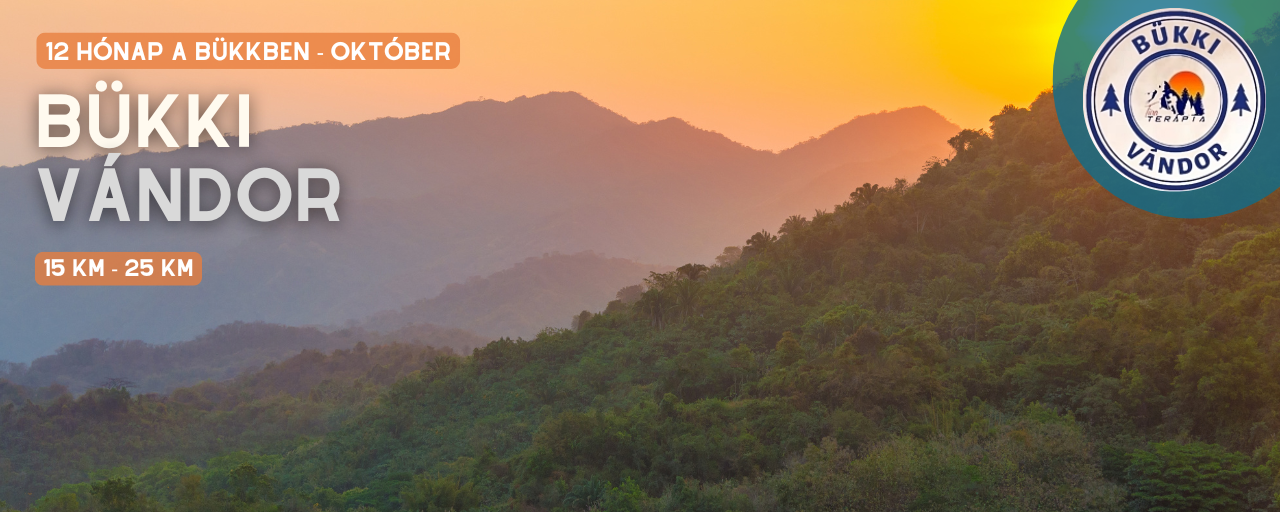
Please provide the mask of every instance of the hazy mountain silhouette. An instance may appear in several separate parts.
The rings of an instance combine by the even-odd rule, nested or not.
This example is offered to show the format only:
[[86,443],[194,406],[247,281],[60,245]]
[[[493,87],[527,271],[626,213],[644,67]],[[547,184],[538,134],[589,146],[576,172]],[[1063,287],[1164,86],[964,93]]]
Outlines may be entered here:
[[850,192],[865,183],[891,185],[896,178],[915,179],[928,157],[946,158],[950,151],[945,141],[957,132],[958,128],[927,107],[915,107],[861,116],[818,137],[801,143],[780,153],[783,164],[794,176],[790,187],[776,198],[779,209],[798,213],[823,205],[838,204],[847,199]]
[[486,277],[473,277],[462,283],[449,284],[437,297],[417,301],[398,310],[381,312],[372,316],[359,327],[370,330],[393,331],[414,324],[430,324],[460,328],[494,339],[501,337],[532,339],[538,332],[547,327],[569,328],[572,315],[584,310],[598,311],[623,287],[638,284],[653,271],[671,271],[669,267],[645,265],[618,258],[608,258],[589,251],[572,255],[553,254],[525,260],[510,268]]
[[67,387],[72,393],[80,393],[112,378],[125,380],[134,384],[133,392],[162,392],[208,380],[221,381],[230,379],[247,370],[259,370],[266,363],[286,360],[308,349],[324,351],[356,347],[360,343],[372,346],[396,342],[435,347],[465,354],[489,341],[461,329],[449,329],[427,324],[403,325],[384,334],[356,329],[343,329],[328,333],[309,327],[290,327],[272,324],[235,322],[214,328],[191,340],[164,345],[154,345],[138,341],[108,341],[89,339],[60,346],[54,354],[38,358],[28,365],[0,365],[0,378],[29,387],[42,387],[56,384]]
[[[931,110],[921,107],[860,117],[826,134],[780,153],[755,150],[675,118],[637,124],[575,93],[552,93],[505,102],[476,100],[434,114],[373,120],[353,125],[309,124],[254,134],[251,148],[183,148],[169,152],[128,154],[115,163],[134,222],[121,223],[109,212],[96,224],[87,221],[103,164],[101,156],[83,162],[57,158],[0,170],[0,326],[0,358],[28,360],[66,342],[85,338],[142,339],[155,343],[188,339],[211,326],[241,320],[295,324],[329,324],[403,306],[473,275],[488,275],[536,254],[590,250],[635,261],[668,265],[711,261],[726,245],[739,245],[751,234],[789,215],[829,207],[865,181],[888,183],[895,177],[914,178],[927,157],[947,157],[945,141],[959,129]],[[213,224],[137,222],[137,168],[149,167],[167,184],[167,168],[215,167],[235,186],[245,172],[265,165],[293,177],[298,167],[327,167],[341,176],[340,223],[297,223],[293,208],[282,220],[266,225],[248,220],[233,203],[226,216]],[[32,260],[39,251],[194,250],[204,255],[205,281],[193,288],[40,288],[32,282]],[[51,222],[36,168],[50,167],[59,185],[68,166],[82,168],[66,223]],[[263,209],[274,203],[274,193],[265,186],[254,188],[254,201]]]

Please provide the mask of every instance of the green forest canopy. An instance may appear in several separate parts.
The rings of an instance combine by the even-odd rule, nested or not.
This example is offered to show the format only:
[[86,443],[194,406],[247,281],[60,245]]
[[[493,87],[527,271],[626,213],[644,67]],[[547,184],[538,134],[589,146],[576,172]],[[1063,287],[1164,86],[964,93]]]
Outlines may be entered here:
[[[404,345],[307,354],[225,384],[206,383],[162,396],[99,388],[77,398],[11,386],[0,419],[0,499],[32,511],[233,510],[1267,510],[1275,508],[1280,461],[1280,206],[1274,196],[1240,212],[1214,219],[1175,220],[1144,213],[1110,196],[1080,167],[1063,140],[1050,92],[1026,108],[1005,107],[987,131],[966,130],[952,139],[953,159],[929,162],[916,183],[861,187],[832,211],[788,218],[776,234],[753,234],[736,261],[651,275],[645,288],[575,320],[576,330],[548,330],[531,340],[499,339],[465,357]],[[308,372],[325,378],[286,386]]]

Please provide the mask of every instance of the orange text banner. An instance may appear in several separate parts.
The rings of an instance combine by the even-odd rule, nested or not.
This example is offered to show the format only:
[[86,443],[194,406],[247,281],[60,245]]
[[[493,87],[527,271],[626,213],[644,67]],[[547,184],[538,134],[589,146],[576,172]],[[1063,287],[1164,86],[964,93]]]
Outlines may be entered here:
[[47,69],[450,69],[458,66],[461,50],[459,36],[451,33],[44,33],[37,37],[35,50],[38,66]]
[[197,286],[202,280],[202,257],[196,252],[41,252],[35,258],[35,281],[43,286]]

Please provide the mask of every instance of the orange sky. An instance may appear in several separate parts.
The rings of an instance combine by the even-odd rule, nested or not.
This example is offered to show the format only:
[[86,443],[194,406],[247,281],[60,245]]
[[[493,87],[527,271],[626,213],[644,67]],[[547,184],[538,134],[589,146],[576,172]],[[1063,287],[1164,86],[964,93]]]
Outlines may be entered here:
[[[253,131],[329,119],[344,122],[431,112],[481,97],[503,100],[557,90],[575,90],[636,121],[677,116],[756,148],[778,150],[824,132],[860,114],[927,104],[964,127],[983,127],[1004,103],[1026,104],[1050,84],[1055,41],[1073,0],[959,2],[938,0],[816,2],[736,1],[525,1],[378,2],[233,0],[220,2],[7,2],[0,24],[0,64],[5,69],[0,106],[0,166],[26,163],[44,154],[36,145],[35,105],[38,93],[63,92],[86,98],[97,79],[122,80],[130,93],[253,93]],[[464,58],[455,70],[145,71],[41,70],[34,61],[35,37],[42,32],[455,32],[461,36]],[[105,151],[81,144],[70,151],[73,156]]]
[[1176,92],[1180,93],[1186,90],[1190,96],[1194,96],[1198,94],[1203,94],[1204,90],[1202,81],[1198,76],[1191,72],[1184,71],[1176,74],[1170,79],[1170,85]]

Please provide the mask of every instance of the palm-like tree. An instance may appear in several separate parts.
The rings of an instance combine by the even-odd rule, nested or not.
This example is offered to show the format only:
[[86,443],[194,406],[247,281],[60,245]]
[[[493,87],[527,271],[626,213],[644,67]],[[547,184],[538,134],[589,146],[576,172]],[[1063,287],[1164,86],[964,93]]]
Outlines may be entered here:
[[865,183],[850,194],[852,202],[856,205],[871,205],[882,190],[880,186],[875,184]]
[[696,281],[700,279],[709,269],[706,265],[691,263],[678,268],[677,272],[686,279]]
[[805,273],[797,266],[793,264],[786,264],[777,269],[775,275],[780,288],[790,294],[795,295],[799,294],[802,290],[802,286],[804,283]]
[[702,285],[698,281],[690,279],[684,279],[677,282],[673,288],[676,306],[683,318],[687,318],[695,314],[702,292]]
[[784,235],[791,234],[795,234],[805,227],[808,221],[802,215],[792,215],[786,219],[778,231]]
[[763,253],[777,241],[777,237],[767,232],[762,230],[749,238],[743,251],[743,256],[749,256]]
[[666,318],[666,312],[670,305],[670,300],[665,290],[652,288],[645,292],[637,303],[639,310],[649,317],[652,324],[655,328],[660,329],[664,326]]

